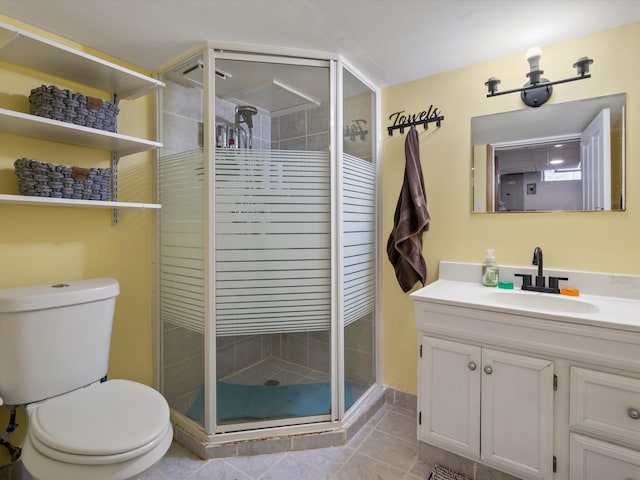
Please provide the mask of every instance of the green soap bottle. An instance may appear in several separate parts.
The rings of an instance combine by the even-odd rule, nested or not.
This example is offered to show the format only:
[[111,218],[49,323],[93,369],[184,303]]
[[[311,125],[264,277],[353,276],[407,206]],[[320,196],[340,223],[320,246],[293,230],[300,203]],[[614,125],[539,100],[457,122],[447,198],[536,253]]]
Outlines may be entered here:
[[496,262],[493,249],[487,249],[486,254],[485,260],[482,266],[482,285],[490,287],[497,287],[499,282],[499,268]]

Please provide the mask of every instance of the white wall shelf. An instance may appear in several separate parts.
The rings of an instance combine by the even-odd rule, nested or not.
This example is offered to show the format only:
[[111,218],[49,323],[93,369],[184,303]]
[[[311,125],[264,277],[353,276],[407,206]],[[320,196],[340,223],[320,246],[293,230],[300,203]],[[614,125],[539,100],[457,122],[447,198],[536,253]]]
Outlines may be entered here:
[[152,92],[158,88],[166,86],[163,82],[94,56],[13,26],[0,22],[0,60],[21,65],[42,72],[107,91],[115,95],[117,99],[135,98]]
[[0,131],[13,134],[37,138],[67,144],[116,152],[119,157],[125,156],[162,147],[161,143],[155,141],[147,140],[73,124],[0,108]]
[[69,207],[81,207],[104,208],[153,209],[158,209],[162,207],[158,204],[142,203],[122,202],[104,201],[82,200],[58,198],[27,196],[4,194],[0,194],[0,203],[19,205]]
[[[136,98],[150,93],[166,85],[161,81],[17,27],[0,22],[0,61],[16,64],[46,74],[108,92],[113,96],[112,101]],[[152,150],[162,147],[162,143],[36,116],[26,113],[0,108],[0,132],[40,139],[65,144],[112,152],[113,181],[113,197],[117,200],[117,167],[121,157]],[[0,194],[0,203],[18,205],[106,208],[113,209],[113,225],[117,224],[117,209],[124,208],[147,209],[159,209],[159,204],[112,201],[95,201]]]

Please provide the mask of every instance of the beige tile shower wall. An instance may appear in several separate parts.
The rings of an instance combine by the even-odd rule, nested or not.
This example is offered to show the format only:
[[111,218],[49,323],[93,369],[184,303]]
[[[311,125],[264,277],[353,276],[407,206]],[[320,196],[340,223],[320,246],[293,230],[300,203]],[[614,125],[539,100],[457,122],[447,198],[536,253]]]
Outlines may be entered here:
[[374,336],[373,338],[374,326],[373,315],[370,314],[352,323],[345,328],[344,335],[344,351],[345,376],[347,380],[361,382],[367,384],[372,384],[375,380]]
[[184,328],[165,323],[163,329],[162,353],[163,357],[163,393],[172,408],[182,413],[186,412],[202,389],[204,381],[204,335]]
[[218,337],[216,341],[216,346],[217,378],[222,380],[270,357],[272,353],[272,346],[271,335],[262,334],[264,335],[250,335],[240,336]]
[[328,330],[323,331],[274,334],[271,336],[272,340],[272,355],[287,362],[328,374],[330,371],[330,334]]
[[[287,333],[272,335],[272,355],[285,361],[329,374],[331,365],[330,342],[330,332],[326,330],[315,332]],[[367,315],[346,327],[344,334],[345,375],[348,380],[369,384],[375,380],[374,359],[373,315]]]
[[171,82],[167,82],[163,92],[162,135],[163,147],[161,152],[163,156],[195,149],[202,145],[203,99],[201,89],[188,87]]
[[319,106],[277,117],[271,119],[271,149],[314,151],[325,151],[329,149],[330,142],[329,131],[329,114],[330,110],[328,104],[324,104]]

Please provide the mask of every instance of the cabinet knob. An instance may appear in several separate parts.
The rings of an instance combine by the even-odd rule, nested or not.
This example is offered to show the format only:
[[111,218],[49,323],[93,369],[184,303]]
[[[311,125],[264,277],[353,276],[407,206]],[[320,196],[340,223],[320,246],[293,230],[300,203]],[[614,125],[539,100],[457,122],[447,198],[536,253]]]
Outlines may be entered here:
[[492,374],[493,370],[491,366],[488,365],[484,367],[484,372],[487,374]]
[[632,419],[636,420],[640,418],[640,412],[638,409],[634,408],[629,408],[628,410],[628,414]]
[[476,362],[472,361],[471,360],[468,364],[469,371],[470,370],[476,370],[477,366]]

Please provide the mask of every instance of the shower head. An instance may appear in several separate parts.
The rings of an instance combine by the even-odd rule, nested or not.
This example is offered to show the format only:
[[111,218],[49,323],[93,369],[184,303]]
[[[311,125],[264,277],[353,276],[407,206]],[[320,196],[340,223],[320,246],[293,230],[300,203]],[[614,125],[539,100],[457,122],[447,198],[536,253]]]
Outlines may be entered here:
[[257,108],[253,106],[249,105],[245,105],[241,106],[236,106],[235,111],[237,116],[238,116],[246,123],[249,128],[253,128],[253,124],[252,117],[258,113]]

